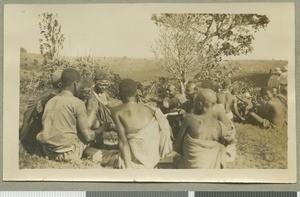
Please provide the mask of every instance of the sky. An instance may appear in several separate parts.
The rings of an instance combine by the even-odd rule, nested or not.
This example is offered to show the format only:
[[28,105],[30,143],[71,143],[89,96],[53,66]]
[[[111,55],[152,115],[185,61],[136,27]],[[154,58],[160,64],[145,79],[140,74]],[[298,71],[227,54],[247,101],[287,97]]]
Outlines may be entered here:
[[14,34],[15,38],[14,42],[18,43],[20,47],[24,47],[28,52],[39,53],[39,38],[41,38],[38,25],[39,19],[38,15],[45,12],[57,13],[58,19],[66,38],[62,55],[69,56],[83,56],[87,55],[111,57],[125,57],[149,58],[154,57],[150,47],[154,44],[154,40],[158,38],[158,28],[151,19],[153,13],[177,12],[185,13],[190,12],[207,13],[252,13],[265,14],[269,17],[270,21],[266,29],[258,32],[254,35],[255,39],[253,43],[253,52],[245,56],[235,57],[228,57],[228,59],[287,59],[294,51],[292,46],[294,45],[293,34],[293,8],[291,4],[275,4],[266,6],[259,4],[251,4],[247,5],[243,4],[185,4],[181,5],[169,4],[105,4],[86,5],[82,4],[48,5],[36,5],[32,4],[24,5],[5,5],[5,24],[6,32]]

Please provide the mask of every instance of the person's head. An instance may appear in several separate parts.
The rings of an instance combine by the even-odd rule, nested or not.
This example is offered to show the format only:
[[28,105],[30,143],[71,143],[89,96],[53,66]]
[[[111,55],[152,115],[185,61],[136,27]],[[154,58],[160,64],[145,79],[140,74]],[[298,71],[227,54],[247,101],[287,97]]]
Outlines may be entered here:
[[233,95],[237,95],[238,93],[236,88],[233,88],[231,91],[232,96]]
[[106,89],[109,84],[109,79],[108,74],[103,72],[99,70],[96,70],[95,72],[95,76],[94,80],[95,84],[95,92],[99,94],[99,93],[103,93]]
[[201,114],[206,111],[210,109],[214,106],[217,101],[216,93],[213,90],[206,88],[199,90],[197,94],[195,96],[193,104],[194,110],[196,114]]
[[268,101],[272,99],[273,97],[273,89],[268,87],[262,87],[261,90],[261,97],[266,101]]
[[51,74],[51,83],[53,87],[53,88],[58,89],[62,88],[61,87],[61,76],[63,71],[59,69],[60,70],[57,70]]
[[218,94],[219,93],[222,91],[222,87],[221,84],[217,84],[219,85],[216,85],[215,90]]
[[71,68],[67,68],[62,72],[61,77],[62,89],[66,90],[70,90],[74,95],[75,96],[77,96],[81,90],[81,80],[80,73],[76,70]]
[[167,78],[165,77],[159,77],[159,82],[162,83],[166,83],[167,82]]
[[174,97],[178,92],[176,86],[172,85],[174,84],[169,84],[167,88],[166,89],[167,95],[169,95],[169,97]]
[[[207,88],[213,90],[217,89],[216,88],[216,87],[212,81],[207,79],[206,79],[199,81],[196,85],[196,86],[198,89],[203,88]],[[221,87],[220,88],[221,90]]]
[[277,67],[273,70],[272,74],[279,75],[282,73],[281,69],[278,67]]
[[138,85],[134,80],[127,78],[129,79],[124,79],[120,82],[119,87],[119,96],[123,103],[129,102],[129,101],[134,99],[136,98],[137,88],[138,90]]
[[281,68],[282,72],[287,72],[288,70],[288,65],[285,65],[282,69]]
[[231,85],[231,81],[230,78],[224,78],[223,83],[222,81],[222,86],[223,90],[229,90]]
[[185,92],[187,96],[189,99],[193,99],[195,94],[196,94],[197,89],[196,86],[195,82],[191,81],[186,84],[186,89],[185,91],[187,92]]
[[78,95],[78,98],[82,100],[82,101],[86,101],[88,99],[91,92],[91,88],[89,87],[82,87]]

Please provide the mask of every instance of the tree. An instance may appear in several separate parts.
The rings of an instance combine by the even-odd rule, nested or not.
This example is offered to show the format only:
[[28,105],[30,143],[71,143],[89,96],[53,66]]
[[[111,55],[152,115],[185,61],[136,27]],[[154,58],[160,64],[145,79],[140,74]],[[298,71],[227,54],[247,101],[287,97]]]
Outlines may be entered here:
[[48,60],[52,60],[58,57],[61,49],[63,48],[63,44],[65,39],[64,35],[61,31],[61,26],[58,22],[57,18],[57,14],[49,13],[44,13],[40,15],[39,14],[40,19],[39,26],[42,37],[39,41],[40,41],[40,51],[46,61]]
[[252,14],[183,14],[179,13],[171,14],[153,14],[151,18],[159,28],[159,38],[155,40],[155,44],[152,49],[157,60],[159,66],[179,80],[182,89],[189,79],[193,77],[197,74],[201,76],[201,73],[211,76],[215,75],[220,72],[219,64],[224,56],[246,54],[253,50],[251,45],[254,38],[253,34],[259,30],[266,27],[269,22],[268,17],[264,15]]

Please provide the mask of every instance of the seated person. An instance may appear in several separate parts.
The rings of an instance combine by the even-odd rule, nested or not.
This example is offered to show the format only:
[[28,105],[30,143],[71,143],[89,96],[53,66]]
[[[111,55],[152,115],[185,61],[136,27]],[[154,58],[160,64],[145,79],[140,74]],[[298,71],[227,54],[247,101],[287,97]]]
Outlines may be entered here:
[[80,99],[76,98],[81,88],[81,79],[79,72],[73,69],[65,69],[62,73],[61,77],[62,89],[61,93],[53,97],[46,105],[42,120],[43,129],[35,138],[41,143],[45,156],[56,161],[64,161],[79,160],[82,156],[84,150],[89,142],[94,141],[97,137],[105,128],[100,128],[96,130],[90,130],[90,125],[88,125],[88,117],[84,103]]
[[248,115],[249,119],[256,124],[257,124],[264,128],[270,128],[281,129],[286,127],[287,125],[287,102],[286,93],[285,89],[281,89],[281,90],[280,94],[274,97],[273,94],[273,89],[269,87],[270,88],[262,88],[261,92],[262,96],[266,101],[265,105],[261,106],[260,114],[258,114],[254,112],[250,112]]
[[183,103],[181,108],[185,110],[185,112],[189,113],[193,113],[193,103],[194,97],[197,92],[198,88],[197,90],[196,83],[192,81],[189,81],[186,85],[185,92],[187,100],[185,103]]
[[241,115],[242,116],[244,116],[249,113],[249,112],[254,106],[253,107],[252,97],[249,92],[245,92],[245,93],[241,95],[237,95],[236,93],[232,91],[232,94],[236,96],[239,102],[238,103],[238,108]]
[[[95,76],[94,80],[95,84],[91,89],[90,93],[86,101],[87,111],[87,113],[90,119],[89,120],[89,125],[90,123],[92,129],[96,129],[104,125],[108,128],[108,132],[115,130],[115,129],[112,118],[111,117],[111,108],[112,106],[110,100],[111,100],[107,92],[107,88],[110,83],[109,79],[107,74],[99,70],[95,70]],[[98,148],[103,148],[104,146],[104,140],[103,136],[100,136],[95,143],[91,145],[94,146]],[[103,135],[104,133],[100,134]]]
[[26,112],[24,113],[23,124],[21,130],[20,128],[19,138],[23,146],[28,153],[34,153],[39,150],[39,145],[37,141],[36,140],[36,136],[42,129],[42,118],[44,111],[46,103],[52,98],[58,94],[61,90],[61,76],[62,70],[58,70],[53,73],[52,72],[51,78],[52,88],[43,94],[38,98],[37,99],[30,102],[29,103]]
[[233,120],[234,116],[234,115],[239,119],[243,121],[245,120],[239,113],[237,104],[238,100],[236,96],[230,93],[229,88],[229,84],[228,84],[224,82],[223,86],[223,90],[221,92],[217,94],[217,103],[222,105],[224,108],[226,114],[230,120]]
[[168,79],[164,77],[159,77],[159,83],[157,88],[156,93],[158,97],[163,99],[164,98],[166,97],[166,91],[165,91],[167,88],[169,84]]
[[95,79],[94,77],[95,84],[92,88],[89,97],[87,101],[87,107],[88,115],[90,115],[92,111],[97,111],[97,117],[100,125],[104,124],[105,123],[109,123],[109,124],[113,122],[111,118],[111,113],[110,111],[111,107],[110,98],[106,90],[106,89],[109,84],[108,75],[105,73],[101,71],[97,70],[95,73]]
[[169,84],[166,90],[166,96],[163,101],[163,105],[162,110],[164,113],[168,113],[172,112],[177,111],[179,110],[181,105],[187,101],[186,97],[183,94],[179,93],[178,89],[173,84]]
[[175,165],[179,168],[191,168],[218,169],[226,167],[226,152],[225,145],[230,144],[234,139],[228,134],[226,126],[221,122],[214,118],[213,112],[213,108],[217,100],[216,95],[211,89],[202,89],[195,95],[194,106],[195,114],[186,114],[178,136],[174,146],[175,151],[183,155],[176,158]]
[[138,104],[136,99],[137,87],[138,89],[137,83],[130,79],[125,79],[120,82],[119,89],[119,94],[123,104],[112,108],[112,116],[115,123],[118,134],[120,152],[105,151],[104,149],[102,156],[101,164],[105,166],[106,165],[112,166],[116,168],[155,168],[159,161],[172,151],[172,147],[170,127],[166,119],[159,109],[147,106],[142,104]]

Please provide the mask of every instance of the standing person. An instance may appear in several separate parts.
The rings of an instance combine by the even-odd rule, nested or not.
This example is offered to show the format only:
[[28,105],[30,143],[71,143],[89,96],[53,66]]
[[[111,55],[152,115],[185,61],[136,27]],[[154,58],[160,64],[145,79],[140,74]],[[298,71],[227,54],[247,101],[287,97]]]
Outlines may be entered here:
[[61,77],[62,89],[61,93],[60,93],[48,101],[42,119],[43,130],[35,138],[42,144],[44,155],[51,159],[59,161],[64,161],[77,160],[81,158],[87,143],[95,140],[102,131],[103,127],[97,130],[90,130],[89,127],[86,109],[83,101],[77,98],[81,88],[81,78],[79,72],[73,69],[65,69],[62,73]]
[[182,154],[182,156],[177,157],[175,162],[178,168],[205,168],[203,169],[213,168],[218,169],[226,167],[226,150],[224,145],[230,144],[233,139],[227,132],[226,126],[221,122],[217,120],[214,116],[213,108],[217,101],[216,94],[212,90],[208,89],[202,89],[195,95],[194,106],[195,114],[186,114],[178,136],[176,141],[174,147],[177,152]]
[[[122,105],[117,106],[112,109],[112,116],[115,123],[119,138],[120,157],[119,167],[124,168],[153,168],[158,164],[159,160],[165,157],[172,150],[172,146],[170,128],[168,122],[161,112],[158,108],[154,108],[137,103],[136,96],[138,86],[137,83],[130,79],[123,79],[119,86],[119,95],[123,103]],[[103,159],[102,164],[105,164],[105,159]]]
[[272,70],[272,73],[268,81],[268,82],[267,86],[272,89],[272,92],[274,95],[279,93],[279,80],[281,73],[282,73],[280,68],[278,67],[276,67],[276,68]]
[[279,78],[279,87],[280,85],[279,89],[287,88],[288,82],[288,70],[287,65],[285,65],[282,70],[282,72]]
[[34,153],[38,150],[39,146],[37,141],[36,140],[36,136],[42,129],[42,117],[45,107],[46,103],[52,98],[58,94],[61,90],[61,76],[62,70],[58,70],[51,74],[51,80],[52,88],[43,94],[35,100],[29,102],[26,112],[24,113],[23,124],[21,129],[20,130],[19,134],[19,138],[23,146],[28,153]]

